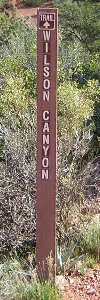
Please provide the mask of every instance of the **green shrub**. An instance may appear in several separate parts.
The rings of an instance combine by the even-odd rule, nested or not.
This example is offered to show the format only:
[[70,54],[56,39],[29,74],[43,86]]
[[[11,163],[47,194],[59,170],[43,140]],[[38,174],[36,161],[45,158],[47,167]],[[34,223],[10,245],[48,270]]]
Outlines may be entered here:
[[99,258],[100,244],[100,222],[95,220],[94,220],[90,222],[88,226],[84,229],[81,235],[81,240],[80,242],[81,250],[83,253],[87,253],[92,256],[97,257],[98,261],[100,257]]
[[3,9],[9,7],[10,1],[8,0],[0,0],[0,9]]
[[61,300],[61,296],[58,291],[55,287],[53,283],[49,280],[48,281],[41,284],[37,279],[37,277],[34,271],[35,270],[30,270],[29,273],[32,277],[32,279],[29,279],[28,274],[22,271],[20,263],[16,260],[12,260],[10,261],[6,261],[6,262],[3,266],[2,270],[0,272],[1,272],[0,291],[0,299],[11,300]]
[[12,299],[17,300],[15,299],[20,300],[59,300],[61,299],[59,294],[55,287],[52,283],[48,281],[42,284],[38,283],[39,284],[32,282],[31,284],[28,282],[21,282],[19,286],[17,286],[16,292],[16,296]]
[[93,257],[86,255],[82,257],[82,259],[79,258],[78,262],[76,263],[75,268],[79,270],[79,272],[83,275],[85,275],[89,269],[94,268],[96,264],[96,259],[93,258]]
[[25,5],[28,6],[36,6],[40,5],[45,1],[41,0],[24,0]]

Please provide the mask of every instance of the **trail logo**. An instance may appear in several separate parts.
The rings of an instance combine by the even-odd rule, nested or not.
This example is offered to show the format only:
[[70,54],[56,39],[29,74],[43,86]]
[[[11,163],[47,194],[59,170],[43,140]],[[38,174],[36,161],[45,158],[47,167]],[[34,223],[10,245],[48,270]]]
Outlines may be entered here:
[[54,30],[55,28],[55,14],[53,13],[49,13],[47,14],[40,14],[39,17],[39,29],[43,29],[41,30],[45,29]]

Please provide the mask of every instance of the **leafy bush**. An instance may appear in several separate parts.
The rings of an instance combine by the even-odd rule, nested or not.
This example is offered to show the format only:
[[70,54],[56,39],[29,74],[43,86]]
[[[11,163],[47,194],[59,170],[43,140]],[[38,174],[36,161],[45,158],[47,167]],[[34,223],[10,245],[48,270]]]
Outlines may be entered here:
[[1,274],[2,274],[0,284],[0,293],[1,299],[10,300],[57,300],[61,300],[61,296],[58,292],[54,285],[50,280],[41,284],[39,282],[36,275],[35,271],[33,270],[28,271],[28,273],[23,272],[23,270],[18,262],[19,261],[12,260],[14,261],[9,261],[2,265]]
[[[13,12],[13,13],[12,17],[7,16],[5,13],[0,16],[0,44],[1,42],[0,50],[0,54],[1,62],[3,62],[3,67],[7,68],[7,73],[8,71],[8,67],[10,67],[12,72],[12,67],[14,72],[16,72],[20,66],[21,66],[27,69],[27,68],[31,70],[35,70],[36,62],[36,30],[28,25],[27,22],[21,20],[16,16],[16,12]],[[15,63],[17,66],[17,70],[14,69]],[[6,59],[7,61],[4,60]]]
[[79,245],[80,245],[81,252],[86,253],[84,254],[89,253],[87,254],[92,255],[97,258],[98,261],[100,258],[100,228],[99,215],[97,219],[98,220],[94,220],[89,223],[86,227],[85,229],[84,227],[82,232],[81,232]]
[[43,284],[34,284],[34,282],[30,284],[27,281],[27,285],[25,281],[22,285],[22,283],[17,286],[16,292],[16,296],[12,299],[17,300],[15,299],[22,300],[61,300],[61,297],[54,286],[53,286],[51,282],[47,282]]
[[[85,275],[87,272],[88,271],[96,266],[97,262],[95,258],[90,256],[87,254],[86,255],[82,255],[74,259],[73,263],[74,262],[74,264],[72,266],[73,268],[74,266],[76,270],[83,275]],[[71,261],[69,265],[71,267]],[[70,271],[69,272],[71,271],[71,268],[69,268]]]
[[63,2],[58,0],[54,0],[54,5],[59,8],[59,14],[60,24],[62,28],[63,36],[65,42],[66,40],[66,43],[70,43],[72,41],[78,40],[85,46],[88,51],[93,52],[99,52],[100,45],[100,41],[99,37],[100,33],[99,28],[99,23],[100,7],[99,3],[91,3],[88,1],[70,1],[64,0]]
[[10,3],[10,1],[8,0],[0,0],[0,9],[8,8]]
[[[0,56],[0,110],[1,118],[0,137],[2,142],[0,145],[0,155],[2,170],[2,179],[0,195],[2,208],[2,219],[1,240],[13,244],[12,240],[14,236],[14,243],[20,240],[19,236],[21,233],[22,240],[31,239],[35,239],[34,233],[36,225],[35,218],[36,179],[36,165],[35,161],[36,151],[36,102],[35,98],[36,94],[36,70],[35,66],[36,62],[36,34],[35,30],[30,28],[26,23],[16,17],[15,13],[11,18],[4,14],[0,15],[0,35],[1,39]],[[9,201],[12,192],[13,203],[9,207]],[[4,207],[6,206],[7,211],[9,209],[9,214],[6,216]],[[5,179],[3,175],[4,169],[6,173],[6,183],[4,184]],[[2,247],[2,248],[7,255],[7,247]],[[12,189],[8,191],[9,182],[11,185]],[[6,224],[9,228],[9,233],[6,232]],[[15,212],[17,207],[18,215]],[[23,217],[19,215],[23,213]],[[30,227],[27,227],[28,223]],[[20,222],[21,228],[19,225]]]
[[[59,123],[59,127],[61,131],[60,133],[62,134],[66,134],[66,143],[67,141],[67,136],[68,134],[69,143],[70,141],[70,137],[72,140],[73,136],[76,137],[83,126],[83,123],[92,116],[93,112],[93,101],[87,97],[85,92],[83,91],[85,90],[79,90],[76,84],[75,83],[71,83],[71,81],[66,81],[62,84],[60,84],[58,91],[58,97],[59,95],[58,102],[58,113]],[[61,129],[60,127],[61,124]]]
[[24,0],[25,5],[28,6],[37,6],[41,5],[44,1],[42,0]]

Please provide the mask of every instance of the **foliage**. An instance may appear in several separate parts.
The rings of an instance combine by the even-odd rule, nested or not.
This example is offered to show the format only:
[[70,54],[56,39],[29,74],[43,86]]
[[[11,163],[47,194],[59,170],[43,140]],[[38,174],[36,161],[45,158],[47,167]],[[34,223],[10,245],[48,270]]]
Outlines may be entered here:
[[97,262],[95,258],[88,255],[86,255],[82,257],[82,260],[80,256],[79,259],[75,266],[76,270],[77,268],[79,272],[83,275],[84,275],[91,269],[95,267]]
[[[0,16],[1,24],[0,31],[1,41],[0,79],[1,94],[0,99],[0,114],[1,118],[0,131],[1,142],[0,147],[0,160],[2,171],[1,191],[0,193],[2,212],[1,240],[8,244],[8,247],[2,246],[4,253],[8,254],[8,251],[13,249],[13,242],[17,244],[17,241],[20,240],[20,236],[22,236],[22,240],[31,239],[35,238],[35,207],[36,181],[35,176],[36,136],[36,104],[35,100],[36,92],[36,42],[35,44],[36,34],[35,30],[30,28],[26,23],[18,19],[14,12],[12,17],[9,17],[4,14]],[[4,172],[6,176],[3,176]],[[7,213],[8,209],[10,213]],[[9,231],[7,228],[8,225]]]
[[[63,134],[64,136],[64,132],[68,137],[69,141],[70,144],[70,139],[78,135],[78,131],[81,131],[81,129],[83,125],[86,121],[88,119],[92,116],[93,112],[93,101],[90,99],[86,97],[86,92],[85,94],[83,89],[83,91],[78,89],[76,85],[77,84],[71,84],[73,83],[67,81],[60,85],[58,91],[59,96],[58,103],[59,121],[59,125],[61,129],[60,133],[62,137]],[[65,128],[65,124],[66,122],[66,126]],[[67,143],[67,138],[66,141]]]
[[[10,17],[4,13],[0,17],[0,38],[1,42],[0,47],[0,54],[5,69],[7,64],[7,70],[10,62],[10,68],[12,67],[14,70],[15,63],[16,63],[18,67],[19,65],[23,66],[32,70],[34,70],[34,69],[36,65],[36,30],[29,27],[29,26],[26,21],[21,21],[16,15],[16,11],[14,11],[12,17]],[[12,65],[11,64],[12,61]]]
[[[99,153],[99,59],[98,47],[99,43],[98,38],[98,22],[99,4],[85,1],[74,1],[63,1],[59,7],[60,14],[59,47],[58,82],[58,166],[57,173],[58,177],[57,208],[57,236],[59,245],[65,250],[72,250],[72,256],[74,245],[80,242],[78,240],[83,225],[86,219],[90,221],[92,212],[98,212],[98,177],[99,159],[97,156]],[[36,237],[36,213],[35,209],[36,197],[36,30],[31,27],[30,20],[24,21],[18,19],[14,8],[12,18],[5,14],[0,15],[0,52],[1,56],[0,63],[0,86],[1,90],[0,107],[1,122],[0,133],[1,140],[0,149],[0,160],[2,173],[1,178],[1,205],[2,211],[1,220],[2,224],[1,231],[2,248],[6,255],[8,251],[16,248],[20,243],[28,241],[32,242]]]
[[[23,240],[27,239],[27,235],[30,239],[34,237],[35,226],[35,195],[36,191],[35,182],[35,163],[36,141],[36,109],[34,101],[30,96],[28,91],[25,87],[25,83],[22,77],[16,76],[15,78],[11,75],[7,78],[7,84],[1,96],[1,114],[2,118],[1,129],[1,133],[3,144],[0,155],[2,164],[2,172],[5,172],[5,177],[2,175],[1,190],[2,220],[1,238],[7,241],[11,241],[11,235],[13,240],[17,242],[20,238],[20,234]],[[6,226],[7,222],[9,225],[9,232],[5,231],[7,230]],[[7,210],[9,210],[9,214],[6,214]],[[28,224],[28,219],[30,220]]]
[[31,284],[24,282],[22,285],[22,283],[18,285],[16,291],[16,296],[12,299],[17,300],[15,299],[21,300],[19,299],[26,300],[55,300],[59,300],[61,299],[60,296],[55,288],[52,284],[51,282],[47,282],[43,284],[34,284],[34,282]]
[[[1,96],[1,102],[0,106],[3,116],[4,114],[6,119],[7,115],[9,116],[9,123],[14,114],[17,124],[21,122],[22,119],[24,123],[24,118],[25,114],[29,109],[30,111],[30,115],[32,111],[33,100],[28,91],[28,81],[29,83],[28,75],[30,75],[29,72],[26,72],[26,82],[23,80],[22,76],[19,75],[15,77],[16,76],[10,76],[6,77],[6,86],[4,90],[4,92]],[[9,112],[9,114],[6,113]],[[27,89],[26,87],[27,84]]]
[[[13,261],[8,261],[3,265],[2,266],[2,274],[0,289],[1,298],[7,300],[56,300],[60,300],[61,296],[54,285],[50,280],[41,284],[40,284],[34,271],[30,270],[29,273],[25,273],[18,262],[19,261],[11,260]],[[28,279],[31,278],[30,280]]]
[[41,0],[24,0],[25,5],[30,7],[31,6],[38,6],[40,5],[45,1]]
[[[94,198],[90,185],[86,195],[86,171],[91,181],[93,170],[90,175],[88,164],[92,165],[92,161],[97,158],[99,162],[99,139],[100,134],[99,123],[100,114],[99,89],[99,74],[100,58],[98,49],[99,41],[99,14],[100,4],[89,1],[54,1],[55,6],[59,8],[60,27],[59,36],[59,53],[58,76],[58,85],[59,83],[58,94],[59,99],[58,102],[58,199],[57,203],[58,221],[58,238],[68,246],[71,240],[75,239],[75,244],[82,225],[85,221],[85,216],[89,217],[88,213],[93,210],[93,206],[92,202]],[[94,201],[94,211],[99,212],[95,205],[95,200]],[[98,174],[97,168],[95,167],[96,172],[95,181]],[[95,199],[98,197],[98,191],[95,195]]]
[[98,3],[91,3],[88,1],[80,1],[76,2],[70,1],[63,1],[63,3],[60,2],[62,1],[54,1],[55,5],[58,6],[59,10],[60,19],[60,23],[62,27],[64,40],[68,43],[72,41],[75,41],[75,39],[79,40],[86,48],[87,50],[91,52],[95,52],[99,51],[100,44],[99,43],[100,28],[99,23],[100,8],[100,4]]
[[100,224],[99,215],[97,220],[92,220],[85,229],[84,227],[83,230],[81,238],[80,246],[82,250],[81,251],[85,253],[87,253],[91,255],[93,255],[98,258],[98,260],[100,259],[99,255],[100,251]]
[[8,0],[0,0],[0,9],[4,9],[9,7],[10,1]]
[[[92,268],[96,263],[100,261],[100,229],[99,216],[98,214],[93,218],[89,220],[85,219],[84,220],[84,224],[81,223],[80,230],[79,228],[77,236],[74,231],[74,233],[70,241],[69,240],[68,248],[64,247],[62,253],[62,257],[63,267],[64,271],[69,270],[70,270],[75,267],[77,269],[83,274],[87,271],[88,268]],[[74,219],[76,216],[74,212],[74,214]],[[68,229],[67,232],[68,234]]]

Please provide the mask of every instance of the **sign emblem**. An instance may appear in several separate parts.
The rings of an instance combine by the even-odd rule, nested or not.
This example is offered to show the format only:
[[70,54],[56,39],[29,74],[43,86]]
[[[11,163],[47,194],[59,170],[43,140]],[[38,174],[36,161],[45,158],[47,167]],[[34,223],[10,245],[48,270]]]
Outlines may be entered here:
[[39,14],[39,29],[43,29],[41,30],[45,29],[54,30],[55,28],[55,14],[53,13],[50,13],[46,14]]

